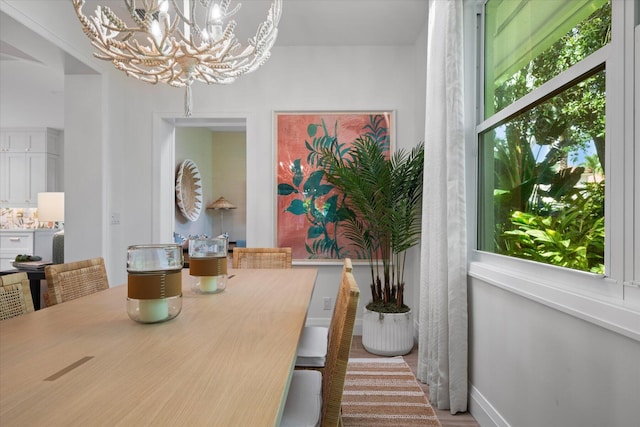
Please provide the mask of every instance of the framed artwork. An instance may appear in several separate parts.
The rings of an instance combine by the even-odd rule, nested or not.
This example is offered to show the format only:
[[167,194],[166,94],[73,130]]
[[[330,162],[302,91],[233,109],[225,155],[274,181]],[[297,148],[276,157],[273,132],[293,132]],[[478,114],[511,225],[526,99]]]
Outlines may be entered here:
[[274,118],[276,146],[277,212],[276,217],[277,247],[292,247],[292,259],[299,260],[329,261],[349,257],[356,260],[364,258],[344,235],[340,213],[345,204],[346,195],[340,193],[324,179],[324,172],[318,163],[319,153],[335,144],[342,144],[341,151],[345,151],[358,138],[369,137],[378,142],[388,154],[392,151],[394,120],[394,111],[339,112],[276,112]]

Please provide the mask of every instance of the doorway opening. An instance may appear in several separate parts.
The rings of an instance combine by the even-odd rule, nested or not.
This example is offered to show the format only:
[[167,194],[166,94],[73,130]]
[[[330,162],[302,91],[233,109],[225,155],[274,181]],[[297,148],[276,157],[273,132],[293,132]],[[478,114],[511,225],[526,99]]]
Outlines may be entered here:
[[[247,153],[247,139],[250,120],[245,114],[210,117],[156,117],[154,121],[154,158],[160,166],[155,173],[158,199],[154,201],[155,212],[162,212],[154,219],[153,232],[157,241],[175,241],[197,235],[215,236],[225,232],[229,234],[230,242],[246,241],[247,195],[246,175]],[[200,215],[195,221],[188,220],[177,207],[175,200],[176,173],[180,163],[188,159],[197,165],[201,178],[202,204]],[[220,197],[224,197],[237,208],[223,212],[205,208]]]

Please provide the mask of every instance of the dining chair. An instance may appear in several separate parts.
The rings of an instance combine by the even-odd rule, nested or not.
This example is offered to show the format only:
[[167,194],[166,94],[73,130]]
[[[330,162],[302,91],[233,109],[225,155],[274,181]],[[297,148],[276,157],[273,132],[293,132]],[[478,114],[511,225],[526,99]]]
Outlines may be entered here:
[[292,253],[290,247],[272,248],[259,248],[233,247],[232,267],[235,269],[244,268],[292,268]]
[[45,275],[48,286],[47,300],[46,305],[49,306],[72,300],[84,296],[109,288],[105,266],[103,257],[89,259],[61,264],[50,265],[45,267]]
[[[325,366],[328,342],[328,333],[330,329],[335,321],[335,308],[328,327],[308,325],[304,328],[299,341],[296,361],[295,365],[296,369],[313,369],[322,370]],[[350,258],[345,258],[343,262],[342,275],[346,271],[352,273],[352,262]],[[341,303],[337,300],[345,294],[338,289],[336,300],[336,306]],[[341,281],[341,286],[346,285],[348,282]]]
[[334,311],[335,319],[329,331],[329,342],[325,367],[323,372],[316,370],[297,370],[293,372],[290,386],[282,418],[281,427],[300,427],[311,426],[334,427],[342,425],[341,412],[341,405],[352,339],[360,292],[352,272],[345,270],[342,275],[339,291],[341,295],[336,302],[336,306]]
[[28,276],[26,272],[20,272],[1,276],[0,277],[0,320],[11,318],[34,311],[34,307],[29,284]]

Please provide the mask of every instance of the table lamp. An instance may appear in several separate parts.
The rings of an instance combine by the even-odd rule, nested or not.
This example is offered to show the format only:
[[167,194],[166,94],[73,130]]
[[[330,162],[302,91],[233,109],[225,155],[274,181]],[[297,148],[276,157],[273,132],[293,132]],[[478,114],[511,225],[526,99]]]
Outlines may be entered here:
[[38,220],[40,223],[47,222],[54,222],[54,228],[63,228],[64,216],[64,209],[65,205],[64,198],[64,192],[45,192],[41,193],[38,193]]
[[236,209],[236,206],[234,205],[223,197],[221,197],[216,200],[207,206],[207,210],[208,209],[220,210],[221,218],[221,229],[220,234],[224,233],[223,218],[223,211],[231,209]]

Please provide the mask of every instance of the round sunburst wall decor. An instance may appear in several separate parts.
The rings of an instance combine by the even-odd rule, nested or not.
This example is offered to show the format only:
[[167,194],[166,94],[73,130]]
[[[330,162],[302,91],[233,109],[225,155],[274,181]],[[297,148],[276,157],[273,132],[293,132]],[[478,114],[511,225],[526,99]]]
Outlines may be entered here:
[[202,193],[201,176],[197,166],[193,161],[187,159],[182,162],[177,172],[176,185],[176,201],[179,208],[184,217],[191,221],[196,221],[200,216],[202,205]]

